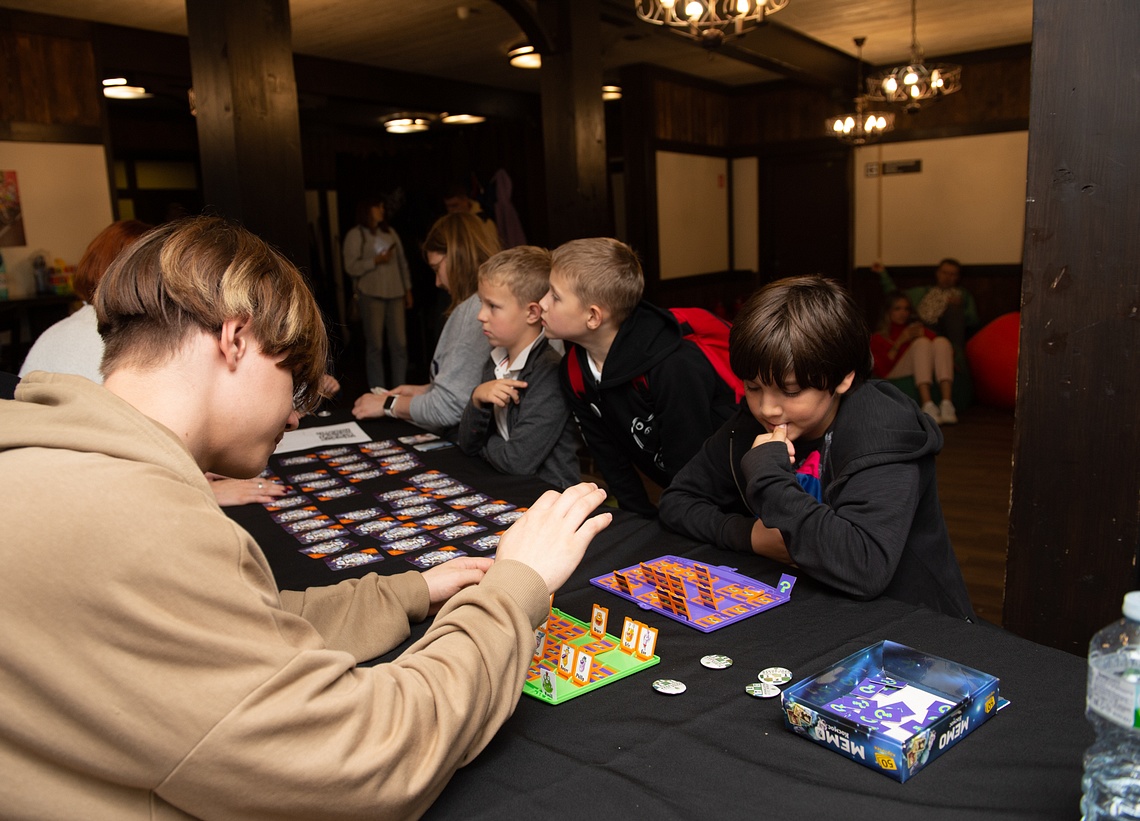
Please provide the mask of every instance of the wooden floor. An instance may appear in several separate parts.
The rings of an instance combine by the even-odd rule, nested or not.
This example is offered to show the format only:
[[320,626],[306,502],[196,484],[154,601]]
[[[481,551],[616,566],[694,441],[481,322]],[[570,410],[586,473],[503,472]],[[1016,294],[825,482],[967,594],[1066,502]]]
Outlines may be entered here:
[[1014,418],[1012,411],[975,406],[960,413],[960,424],[943,428],[945,443],[937,462],[939,493],[950,536],[977,614],[990,622],[1001,625],[1007,550]]

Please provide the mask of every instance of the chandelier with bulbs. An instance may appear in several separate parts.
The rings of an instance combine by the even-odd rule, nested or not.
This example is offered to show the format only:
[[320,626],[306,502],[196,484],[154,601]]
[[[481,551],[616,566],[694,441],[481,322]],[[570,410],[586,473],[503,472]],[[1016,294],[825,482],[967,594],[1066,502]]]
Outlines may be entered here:
[[825,125],[829,134],[853,145],[861,145],[874,140],[883,134],[893,129],[895,114],[890,112],[867,111],[866,96],[863,92],[862,59],[862,48],[866,38],[860,37],[853,40],[857,48],[858,71],[857,95],[855,99],[855,112],[844,114],[829,118]]
[[698,41],[707,48],[714,48],[763,24],[768,16],[782,10],[790,0],[636,0],[636,10],[639,18],[652,24],[669,26],[679,33]]
[[918,111],[922,103],[938,99],[961,89],[961,65],[937,63],[925,64],[923,49],[916,39],[916,0],[912,0],[912,39],[909,63],[878,73],[868,80],[868,99],[881,102],[889,102],[903,105],[907,111],[912,113]]

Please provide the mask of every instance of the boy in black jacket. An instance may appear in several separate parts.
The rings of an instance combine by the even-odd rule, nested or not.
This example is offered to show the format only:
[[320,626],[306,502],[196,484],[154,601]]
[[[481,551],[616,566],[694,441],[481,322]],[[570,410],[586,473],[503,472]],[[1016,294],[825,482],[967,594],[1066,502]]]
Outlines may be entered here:
[[645,282],[636,253],[616,239],[592,238],[569,241],[553,252],[549,291],[541,302],[547,336],[570,342],[560,372],[565,397],[609,489],[622,508],[647,516],[657,515],[637,470],[664,488],[704,441],[735,409],[736,397],[695,343],[683,338],[679,324],[670,313],[640,300]]
[[746,405],[705,443],[698,455],[682,469],[661,499],[661,519],[668,527],[715,545],[795,564],[813,577],[862,600],[887,595],[962,618],[973,619],[969,597],[949,539],[937,494],[934,457],[942,445],[941,431],[908,398],[887,382],[866,379],[870,371],[869,334],[857,308],[842,286],[819,277],[799,277],[775,281],[752,296],[740,312],[730,336],[731,369],[745,381]]

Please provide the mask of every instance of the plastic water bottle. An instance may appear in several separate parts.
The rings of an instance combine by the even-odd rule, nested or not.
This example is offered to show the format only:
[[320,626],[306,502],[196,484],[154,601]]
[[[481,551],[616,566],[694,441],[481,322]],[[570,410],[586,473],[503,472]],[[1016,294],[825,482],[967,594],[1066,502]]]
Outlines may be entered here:
[[1081,806],[1083,821],[1100,821],[1104,819],[1140,819],[1140,590],[1125,595],[1123,606],[1124,618],[1105,627],[1092,638],[1089,650],[1086,716],[1097,732],[1097,740],[1086,752],[1084,760],[1083,795]]

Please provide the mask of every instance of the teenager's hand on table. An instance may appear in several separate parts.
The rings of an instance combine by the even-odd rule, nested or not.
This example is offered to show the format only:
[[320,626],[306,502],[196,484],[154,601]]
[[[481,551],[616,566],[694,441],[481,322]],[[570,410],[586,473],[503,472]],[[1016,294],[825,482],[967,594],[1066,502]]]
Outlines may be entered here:
[[430,388],[430,384],[416,385],[410,385],[404,384],[391,389],[388,393],[397,396],[407,396],[412,397],[422,395],[428,392]]
[[220,506],[236,506],[253,503],[269,503],[286,493],[284,485],[261,478],[245,479],[234,479],[211,473],[205,473],[216,500]]
[[787,424],[782,424],[775,427],[772,432],[759,435],[754,439],[753,448],[757,447],[771,441],[785,442],[789,455],[789,462],[794,462],[795,451],[794,444],[787,437]]
[[435,614],[450,597],[464,588],[479,583],[488,569],[492,566],[494,560],[484,557],[458,557],[443,564],[432,567],[421,574],[427,584],[429,593],[429,614]]
[[496,558],[519,561],[530,566],[544,579],[551,594],[558,590],[577,566],[591,540],[613,521],[609,512],[587,518],[605,499],[605,492],[592,483],[579,483],[562,492],[547,491],[502,535],[496,553]]
[[480,408],[487,404],[491,404],[503,408],[512,402],[516,404],[519,402],[519,391],[527,387],[527,382],[513,379],[497,379],[478,385],[472,393],[472,399],[476,407]]

